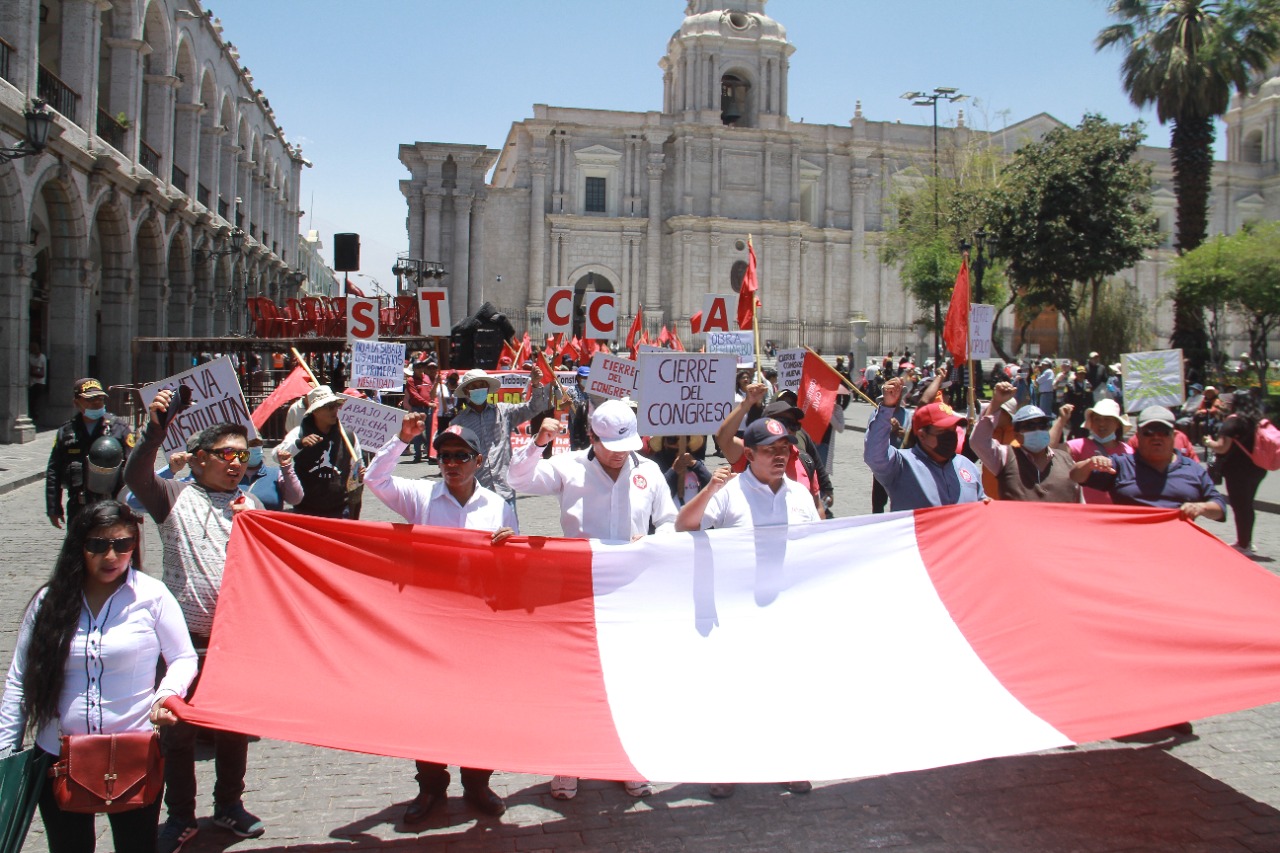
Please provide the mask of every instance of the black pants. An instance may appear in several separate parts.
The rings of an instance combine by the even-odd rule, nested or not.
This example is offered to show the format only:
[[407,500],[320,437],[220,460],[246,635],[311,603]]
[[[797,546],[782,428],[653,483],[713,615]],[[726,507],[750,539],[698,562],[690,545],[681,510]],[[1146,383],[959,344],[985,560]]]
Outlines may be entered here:
[[[450,781],[450,776],[447,765],[433,762],[415,761],[417,771],[416,778],[421,794],[445,794]],[[460,776],[464,789],[479,791],[488,787],[493,771],[461,767]]]
[[[50,853],[94,853],[96,837],[95,815],[65,812],[58,806],[53,793],[53,779],[46,779],[38,803]],[[155,849],[161,798],[157,797],[153,803],[140,809],[107,815],[111,827],[115,853],[154,853]]]
[[1223,473],[1229,505],[1233,514],[1237,532],[1237,543],[1243,547],[1251,547],[1256,513],[1254,506],[1256,493],[1267,471],[1251,463],[1224,466]]
[[880,514],[885,512],[889,498],[887,491],[880,481],[873,476],[872,497],[872,514]]

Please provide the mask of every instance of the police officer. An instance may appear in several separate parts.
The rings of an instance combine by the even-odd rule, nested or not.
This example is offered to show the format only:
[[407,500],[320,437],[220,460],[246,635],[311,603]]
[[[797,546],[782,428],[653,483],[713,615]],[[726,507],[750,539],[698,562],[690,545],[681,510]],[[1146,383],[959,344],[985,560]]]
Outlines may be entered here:
[[[127,419],[106,412],[107,395],[102,384],[95,378],[82,378],[73,384],[74,403],[79,413],[58,430],[46,471],[46,512],[52,524],[60,529],[85,506],[98,500],[114,496],[123,485],[123,464],[134,444],[134,438]],[[65,513],[62,503],[62,490],[68,492]],[[119,452],[110,441],[97,442],[104,437],[118,442]]]

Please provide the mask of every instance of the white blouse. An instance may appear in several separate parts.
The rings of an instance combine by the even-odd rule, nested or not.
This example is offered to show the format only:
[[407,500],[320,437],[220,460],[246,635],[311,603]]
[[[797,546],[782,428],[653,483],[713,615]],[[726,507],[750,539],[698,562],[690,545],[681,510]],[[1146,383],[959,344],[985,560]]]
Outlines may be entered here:
[[[198,661],[180,607],[170,591],[161,582],[130,567],[126,582],[114,591],[95,616],[85,603],[69,651],[58,708],[58,717],[39,729],[35,742],[46,751],[57,755],[63,734],[92,734],[147,730],[150,710],[156,700],[173,694],[184,698],[197,673]],[[21,705],[28,653],[37,610],[47,591],[47,587],[38,594],[25,613],[0,704],[0,756],[21,743],[25,722]],[[158,658],[163,657],[169,668],[156,688],[156,670]]]

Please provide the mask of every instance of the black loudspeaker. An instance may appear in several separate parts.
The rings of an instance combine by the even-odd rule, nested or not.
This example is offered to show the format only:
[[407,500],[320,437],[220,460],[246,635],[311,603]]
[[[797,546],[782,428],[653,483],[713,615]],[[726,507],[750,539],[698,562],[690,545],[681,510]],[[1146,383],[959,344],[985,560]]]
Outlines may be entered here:
[[473,339],[473,366],[491,370],[496,368],[503,348],[504,340],[499,330],[483,327],[476,330]]
[[336,233],[334,237],[334,270],[339,272],[356,271],[360,270],[360,248],[359,235],[354,233]]

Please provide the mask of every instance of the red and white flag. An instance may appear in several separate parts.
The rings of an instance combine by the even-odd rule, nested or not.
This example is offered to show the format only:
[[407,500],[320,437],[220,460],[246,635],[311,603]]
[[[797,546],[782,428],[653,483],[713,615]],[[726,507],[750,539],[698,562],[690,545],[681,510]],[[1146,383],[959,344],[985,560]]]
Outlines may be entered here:
[[842,383],[840,375],[820,356],[812,352],[805,352],[797,396],[797,404],[804,412],[802,426],[815,442],[820,442],[827,431]]
[[[1000,501],[780,527],[647,536],[631,544],[521,536],[494,547],[488,533],[254,511],[236,516],[206,664],[190,707],[168,699],[184,719],[218,728],[353,751],[533,773],[694,782],[748,782],[847,778],[928,768],[1103,739],[1280,700],[1280,580],[1170,510]],[[1035,530],[1041,541],[1072,543],[1062,552],[1000,556],[986,530]]]

